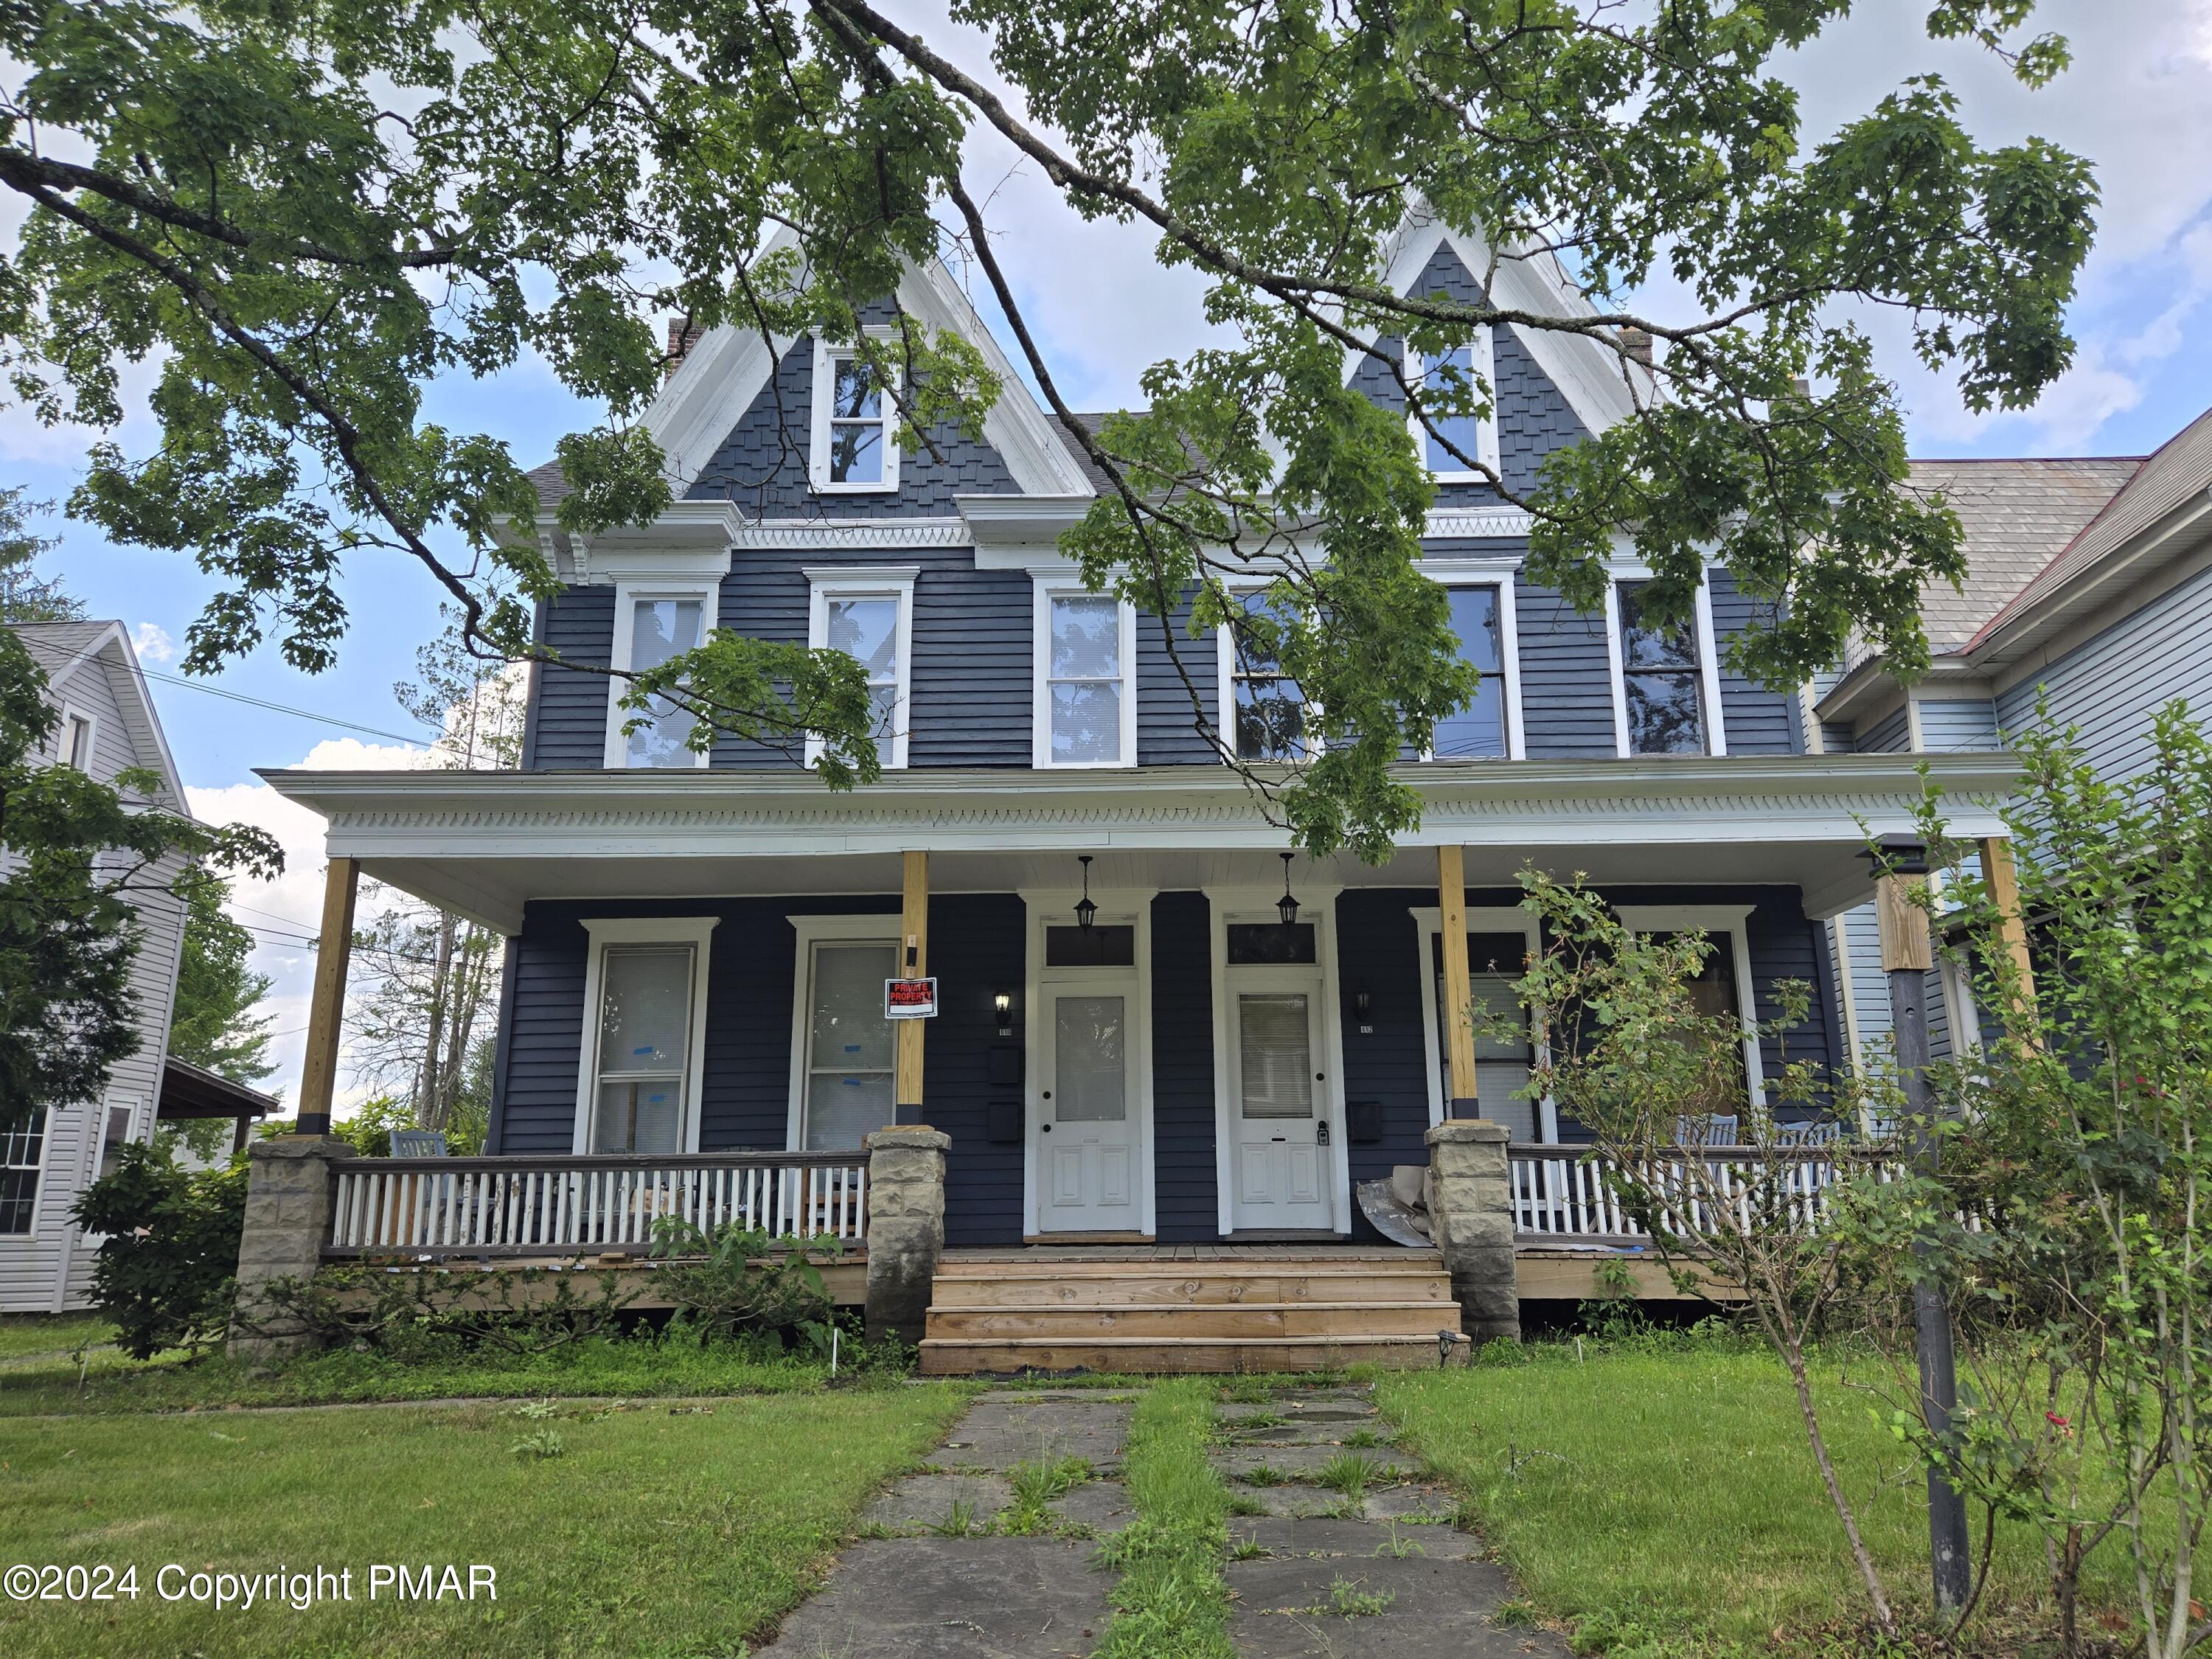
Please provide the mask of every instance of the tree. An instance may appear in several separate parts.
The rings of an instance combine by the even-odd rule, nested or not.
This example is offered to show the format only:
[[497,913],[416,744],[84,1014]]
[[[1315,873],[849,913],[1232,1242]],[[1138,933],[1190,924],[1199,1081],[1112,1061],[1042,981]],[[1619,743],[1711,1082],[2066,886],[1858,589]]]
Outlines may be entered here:
[[218,878],[198,873],[179,885],[186,906],[182,953],[170,1035],[170,1052],[178,1058],[241,1084],[254,1084],[271,1075],[276,1068],[267,1054],[270,1016],[254,1012],[273,984],[270,976],[252,971],[246,965],[256,945],[252,933],[225,913],[229,885]]
[[[1246,773],[1308,848],[1380,854],[1418,809],[1390,764],[1474,693],[1438,591],[1413,568],[1432,489],[1402,418],[1346,380],[1370,345],[1391,400],[1533,520],[1531,572],[1594,607],[1618,536],[1653,568],[1655,617],[1683,619],[1709,559],[1761,604],[1735,665],[1767,684],[1796,684],[1857,632],[1906,670],[1925,659],[1916,611],[1923,584],[1960,576],[1957,524],[1941,502],[1905,491],[1900,411],[1856,313],[1909,317],[1914,352],[1979,409],[2027,405],[2071,361],[2063,314],[2089,243],[2096,190],[2085,162],[2048,143],[1978,143],[1939,77],[1917,74],[1823,142],[1809,143],[1778,64],[1849,9],[1848,0],[1673,0],[1646,21],[1556,0],[1097,6],[1086,0],[959,0],[975,50],[927,41],[863,0],[657,0],[623,9],[585,0],[87,1],[8,9],[0,44],[21,67],[0,177],[30,208],[0,283],[0,333],[16,395],[42,419],[117,426],[123,362],[158,360],[154,452],[100,444],[70,509],[121,540],[187,551],[224,585],[191,631],[187,667],[208,671],[269,637],[301,669],[329,663],[347,625],[342,580],[362,559],[413,559],[460,609],[471,651],[528,659],[529,604],[558,585],[530,526],[538,498],[502,442],[422,417],[432,379],[499,374],[532,351],[605,418],[562,442],[562,524],[581,533],[649,519],[671,496],[662,454],[636,420],[662,378],[661,322],[849,342],[895,404],[908,448],[977,427],[1002,386],[973,345],[900,312],[887,335],[862,333],[863,309],[895,293],[903,263],[947,255],[1006,313],[1022,367],[1065,416],[1057,369],[997,255],[988,209],[965,180],[1012,149],[1080,215],[1137,222],[1208,283],[1206,307],[1231,340],[1147,371],[1148,408],[1078,436],[1108,487],[1066,545],[1091,583],[1204,629],[1231,618],[1233,583],[1267,580],[1279,656],[1324,726],[1301,761]],[[787,741],[814,732],[832,785],[876,775],[867,688],[849,657],[717,632],[697,652],[627,684],[631,708],[663,695],[717,729]],[[1528,477],[1466,451],[1465,421],[1493,400],[1480,375],[1417,366],[1492,326],[1595,347],[1631,413]],[[1481,297],[1395,292],[1376,276],[1412,206],[1482,240]],[[2063,67],[2063,41],[2024,36],[2033,0],[1930,0],[1929,34],[1981,41],[2035,86]],[[1525,272],[1578,290],[1559,307],[1516,301]],[[750,478],[707,481],[741,501]]]
[[160,777],[140,768],[106,782],[44,756],[59,718],[46,700],[46,678],[19,638],[0,628],[0,1132],[16,1127],[46,1108],[80,1104],[96,1098],[112,1064],[138,1047],[129,978],[143,937],[137,907],[158,894],[173,903],[179,875],[193,863],[271,876],[281,867],[281,851],[264,832],[241,825],[212,828],[159,805]]
[[222,1340],[230,1315],[247,1196],[247,1176],[242,1166],[195,1171],[177,1165],[169,1146],[157,1140],[120,1146],[114,1168],[84,1190],[71,1210],[71,1218],[88,1233],[105,1234],[92,1270],[93,1294],[101,1312],[117,1326],[118,1345],[133,1358],[144,1360],[169,1347],[196,1350]]
[[32,569],[36,561],[58,544],[57,539],[38,536],[27,527],[29,514],[48,510],[50,504],[26,502],[22,487],[0,489],[0,623],[80,620],[84,614],[82,602],[67,594],[58,578],[41,578]]

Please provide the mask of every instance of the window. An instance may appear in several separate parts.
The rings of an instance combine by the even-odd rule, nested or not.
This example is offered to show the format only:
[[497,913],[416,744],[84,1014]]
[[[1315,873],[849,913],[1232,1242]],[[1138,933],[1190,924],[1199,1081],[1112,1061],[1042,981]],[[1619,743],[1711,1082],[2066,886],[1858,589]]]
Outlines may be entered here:
[[1045,929],[1045,966],[1048,968],[1082,967],[1133,967],[1135,963],[1135,927],[1129,924],[1096,924],[1091,928],[1049,924]]
[[803,1102],[803,1147],[809,1151],[858,1149],[866,1135],[894,1122],[895,1041],[891,1022],[884,1018],[884,981],[896,975],[896,940],[817,942],[811,946]]
[[600,1154],[678,1154],[696,1149],[700,1078],[697,1035],[703,1023],[711,918],[588,919],[583,923],[593,943],[586,991],[592,1031],[592,1060],[582,1079],[576,1152]]
[[1313,964],[1317,963],[1316,927],[1311,922],[1228,922],[1225,927],[1225,960],[1230,966]]
[[103,1179],[112,1172],[121,1148],[130,1142],[133,1112],[129,1106],[112,1106],[106,1109],[105,1131],[100,1145],[95,1178]]
[[1037,665],[1033,763],[1040,767],[1109,767],[1133,764],[1136,745],[1133,611],[1115,597],[1039,584],[1036,592]]
[[[918,566],[811,569],[810,647],[842,649],[866,669],[875,714],[872,732],[878,743],[879,761],[888,769],[907,765],[910,719],[910,651],[914,586]],[[809,761],[819,755],[819,743],[809,743]]]
[[895,403],[874,370],[849,347],[834,347],[817,338],[814,367],[812,439],[810,473],[814,489],[821,493],[892,492],[897,486],[899,452],[893,441]]
[[1506,635],[1510,624],[1510,604],[1505,586],[1455,586],[1448,590],[1451,628],[1460,642],[1461,656],[1480,672],[1480,683],[1476,696],[1465,708],[1435,723],[1431,757],[1444,760],[1510,757],[1519,747],[1514,738],[1518,719],[1509,719]]
[[1620,750],[1623,755],[1723,754],[1725,750],[1717,714],[1717,685],[1713,660],[1709,597],[1702,585],[1696,594],[1692,620],[1688,623],[1666,623],[1648,613],[1649,580],[1621,580],[1613,586],[1616,732]]
[[622,706],[623,673],[645,672],[701,646],[716,624],[717,597],[714,590],[673,592],[644,591],[617,584],[613,666],[617,676],[610,690],[607,765],[615,768],[676,768],[705,765],[708,757],[686,746],[696,722],[665,698],[653,698],[646,721],[629,732],[623,731],[635,712]]
[[1283,672],[1277,652],[1262,635],[1262,629],[1282,627],[1288,619],[1261,596],[1253,594],[1242,601],[1243,614],[1260,622],[1260,629],[1235,622],[1222,631],[1222,704],[1231,725],[1224,738],[1233,744],[1237,759],[1250,761],[1296,761],[1306,755],[1307,704],[1297,682]]
[[1705,933],[1711,946],[1687,991],[1699,1016],[1735,1018],[1747,1028],[1743,1047],[1749,1098],[1753,1105],[1764,1104],[1763,1066],[1758,1040],[1748,1032],[1757,1018],[1753,975],[1747,940],[1748,906],[1648,907],[1620,905],[1615,910],[1622,924],[1635,933],[1665,937],[1696,930]]
[[[1415,442],[1431,474],[1440,482],[1487,482],[1483,474],[1467,466],[1461,455],[1497,471],[1498,458],[1494,406],[1495,380],[1490,331],[1480,330],[1470,344],[1420,360],[1420,383],[1424,408],[1430,410],[1426,421],[1409,416]],[[1492,415],[1484,418],[1468,413],[1446,415],[1432,412],[1437,400],[1463,392],[1478,401],[1493,401]]]
[[33,1231],[44,1150],[46,1114],[40,1110],[14,1132],[0,1134],[0,1236],[27,1236]]
[[81,771],[89,772],[94,757],[94,722],[91,716],[74,709],[65,708],[58,734],[57,751],[59,761]]

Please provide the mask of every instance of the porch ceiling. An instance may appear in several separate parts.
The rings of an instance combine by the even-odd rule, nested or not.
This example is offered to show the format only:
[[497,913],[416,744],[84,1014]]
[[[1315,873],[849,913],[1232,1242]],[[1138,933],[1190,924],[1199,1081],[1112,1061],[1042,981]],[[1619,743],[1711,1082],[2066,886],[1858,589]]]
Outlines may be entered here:
[[[1265,887],[1279,882],[1285,836],[1232,774],[1177,767],[1088,774],[908,771],[850,794],[830,794],[809,775],[732,772],[357,773],[264,771],[270,786],[329,820],[328,852],[361,859],[365,874],[511,933],[529,900],[899,893],[901,851],[929,849],[933,892],[1072,887],[1076,853],[1093,853],[1096,890]],[[1868,897],[1863,836],[1908,829],[1923,785],[1914,766],[1929,759],[1958,835],[2003,834],[1994,808],[2018,774],[2008,755],[1956,754],[1936,757],[1850,756],[1468,763],[1406,769],[1424,797],[1423,823],[1379,868],[1346,856],[1297,866],[1293,885],[1434,887],[1436,845],[1464,846],[1468,885],[1507,887],[1527,864],[1607,884],[1781,884],[1802,889],[1809,914],[1830,915]]]

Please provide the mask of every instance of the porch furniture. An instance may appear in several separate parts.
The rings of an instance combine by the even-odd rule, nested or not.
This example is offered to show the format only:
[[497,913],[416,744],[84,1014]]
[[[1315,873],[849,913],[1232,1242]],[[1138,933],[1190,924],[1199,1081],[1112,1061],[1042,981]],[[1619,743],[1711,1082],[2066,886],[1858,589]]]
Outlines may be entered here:
[[1686,1115],[1678,1118],[1675,1136],[1676,1144],[1686,1146],[1734,1145],[1740,1132],[1740,1119],[1737,1114],[1705,1114],[1697,1115]]
[[443,1132],[413,1128],[401,1128],[390,1131],[391,1157],[397,1158],[447,1158],[449,1152],[447,1137]]

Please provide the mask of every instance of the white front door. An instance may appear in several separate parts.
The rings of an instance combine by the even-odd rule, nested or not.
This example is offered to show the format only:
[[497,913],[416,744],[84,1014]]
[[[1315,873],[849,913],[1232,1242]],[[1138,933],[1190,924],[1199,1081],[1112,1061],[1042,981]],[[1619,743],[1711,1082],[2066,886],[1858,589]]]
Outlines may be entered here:
[[1336,1225],[1330,1099],[1322,1063],[1322,988],[1319,980],[1277,969],[1231,972],[1228,981],[1230,1025],[1228,1054],[1234,1229],[1332,1229]]
[[1097,984],[1048,985],[1044,988],[1042,1089],[1036,1116],[1041,1232],[1140,1231],[1140,1159],[1135,1051],[1131,1024],[1136,988],[1117,978]]

